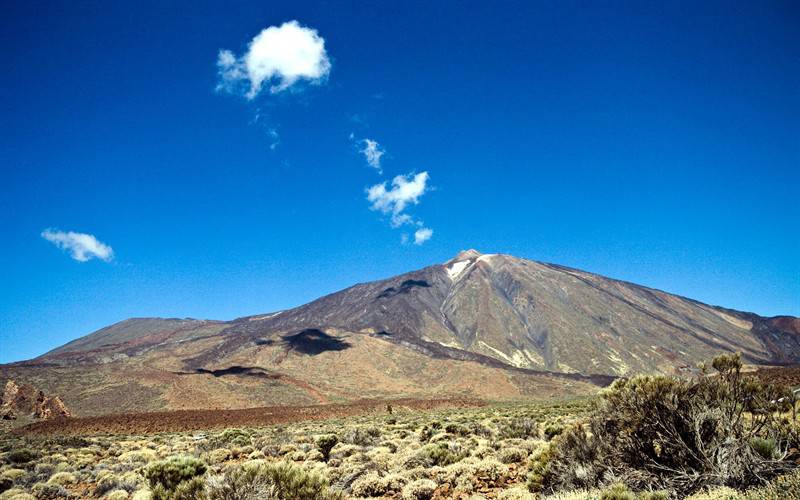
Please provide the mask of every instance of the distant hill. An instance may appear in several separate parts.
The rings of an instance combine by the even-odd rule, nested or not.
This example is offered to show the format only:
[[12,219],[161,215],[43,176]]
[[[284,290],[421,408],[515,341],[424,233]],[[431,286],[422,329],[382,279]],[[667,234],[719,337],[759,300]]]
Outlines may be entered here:
[[0,366],[0,378],[14,378],[61,395],[74,413],[85,414],[184,408],[241,408],[263,405],[350,401],[362,398],[467,396],[491,399],[587,394],[616,377],[640,373],[683,373],[721,352],[741,352],[748,363],[765,365],[800,363],[800,319],[786,316],[769,318],[710,305],[656,290],[570,268],[498,254],[482,254],[470,249],[446,262],[384,280],[357,285],[293,309],[228,321],[146,318],[126,320],[76,340],[31,361]]

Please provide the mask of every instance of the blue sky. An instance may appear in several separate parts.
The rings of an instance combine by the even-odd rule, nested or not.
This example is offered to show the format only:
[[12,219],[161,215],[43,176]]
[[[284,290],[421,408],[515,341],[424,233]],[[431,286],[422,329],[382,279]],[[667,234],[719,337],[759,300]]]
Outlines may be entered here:
[[[227,319],[295,306],[344,287],[445,261],[466,247],[559,263],[651,286],[707,302],[768,315],[800,313],[800,9],[797,2],[235,2],[16,2],[5,5],[0,28],[5,71],[0,94],[0,362],[29,358],[110,323],[138,315]],[[265,80],[254,96],[246,55],[255,36],[274,26],[265,40],[291,40],[312,48],[310,66],[270,53],[269,42],[253,58]],[[366,138],[377,142],[381,173],[362,155]],[[88,247],[62,231],[94,235]],[[296,19],[300,39],[278,29]],[[218,60],[221,49],[231,56],[221,78]],[[417,246],[413,234],[424,227],[433,233]],[[367,189],[383,183],[385,188],[368,201]],[[392,191],[394,177],[402,176],[403,189]]]

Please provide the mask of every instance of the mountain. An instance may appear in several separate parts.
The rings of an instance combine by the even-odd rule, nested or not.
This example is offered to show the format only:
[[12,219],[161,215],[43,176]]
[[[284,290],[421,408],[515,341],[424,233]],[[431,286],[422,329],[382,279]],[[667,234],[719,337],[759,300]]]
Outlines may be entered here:
[[502,399],[591,393],[615,377],[641,373],[681,373],[721,352],[741,352],[747,362],[765,365],[800,363],[800,319],[786,316],[768,318],[705,304],[668,293],[558,265],[469,250],[446,262],[384,280],[359,284],[293,309],[241,318],[229,322],[186,319],[129,319],[80,338],[33,360],[0,366],[0,378],[13,377],[62,396],[75,414],[187,408],[232,407],[348,401],[363,398],[467,396]]

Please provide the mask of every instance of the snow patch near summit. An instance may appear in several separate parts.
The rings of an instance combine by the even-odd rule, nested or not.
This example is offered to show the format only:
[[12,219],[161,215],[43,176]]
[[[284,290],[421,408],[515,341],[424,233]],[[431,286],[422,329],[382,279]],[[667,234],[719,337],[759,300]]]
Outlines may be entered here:
[[447,272],[450,279],[454,280],[473,262],[469,260],[464,260],[466,261],[461,261],[453,263],[450,267],[447,268]]

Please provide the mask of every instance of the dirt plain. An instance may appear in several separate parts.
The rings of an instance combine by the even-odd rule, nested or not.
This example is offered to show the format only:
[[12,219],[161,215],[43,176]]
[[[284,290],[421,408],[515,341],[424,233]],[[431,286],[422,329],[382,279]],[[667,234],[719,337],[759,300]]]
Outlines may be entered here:
[[54,419],[35,423],[16,429],[16,433],[31,435],[118,435],[151,434],[237,427],[257,427],[354,416],[414,412],[458,408],[473,408],[485,406],[486,402],[476,399],[454,398],[450,399],[429,399],[363,400],[350,403],[297,406],[278,406],[242,409],[185,410],[138,413],[126,413],[84,417]]

